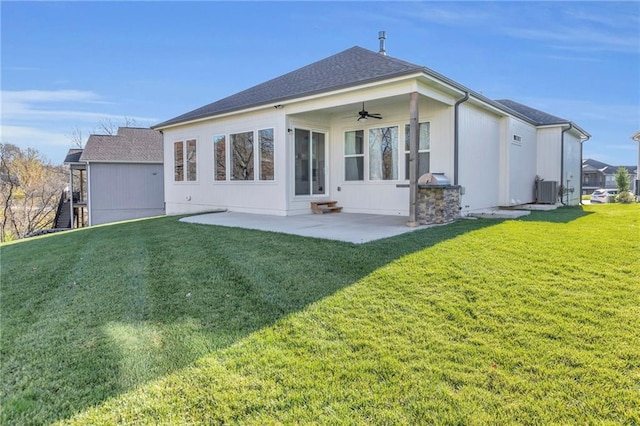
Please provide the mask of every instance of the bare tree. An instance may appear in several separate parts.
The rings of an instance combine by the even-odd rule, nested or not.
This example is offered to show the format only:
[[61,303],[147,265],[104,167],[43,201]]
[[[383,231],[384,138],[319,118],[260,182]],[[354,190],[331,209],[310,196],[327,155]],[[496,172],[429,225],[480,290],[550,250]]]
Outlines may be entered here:
[[82,131],[77,125],[67,136],[76,147],[82,149],[84,145],[85,141],[85,139]]
[[[120,127],[137,127],[138,125],[137,121],[133,118],[125,116],[121,121],[115,121],[110,117],[106,117],[100,120],[98,123],[90,133],[90,134],[111,135],[117,135],[118,129]],[[73,145],[81,149],[83,148],[87,138],[85,138],[84,132],[77,125],[70,133],[66,135],[71,141]]]
[[125,116],[124,116],[121,122],[115,122],[111,117],[106,117],[99,121],[97,127],[93,132],[97,134],[108,135],[116,135],[119,127],[136,127],[137,123],[135,119]]
[[0,236],[1,241],[23,238],[34,231],[50,227],[54,219],[57,205],[60,195],[66,184],[66,174],[62,166],[54,166],[43,159],[37,150],[30,148],[23,150],[11,144],[0,144],[0,177],[2,181],[1,194],[2,216],[0,220],[1,225]]
[[0,179],[1,185],[0,189],[2,196],[2,232],[0,232],[0,241],[4,241],[5,234],[5,230],[10,222],[12,202],[15,190],[19,183],[17,176],[13,173],[12,166],[14,159],[19,153],[19,148],[14,145],[8,144],[0,144]]

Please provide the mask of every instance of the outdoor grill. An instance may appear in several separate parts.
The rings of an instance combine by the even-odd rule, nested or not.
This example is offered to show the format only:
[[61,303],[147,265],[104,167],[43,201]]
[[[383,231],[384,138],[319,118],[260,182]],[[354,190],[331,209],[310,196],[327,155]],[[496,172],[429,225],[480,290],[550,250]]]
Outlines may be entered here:
[[418,180],[418,184],[422,185],[439,186],[447,186],[451,185],[450,179],[443,174],[445,173],[424,173]]

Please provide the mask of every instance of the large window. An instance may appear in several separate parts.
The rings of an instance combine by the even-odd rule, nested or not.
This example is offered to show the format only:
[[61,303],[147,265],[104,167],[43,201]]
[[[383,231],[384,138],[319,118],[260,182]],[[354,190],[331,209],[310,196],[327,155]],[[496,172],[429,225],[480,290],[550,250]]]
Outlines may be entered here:
[[174,143],[174,181],[184,181],[184,143],[181,141]]
[[398,126],[386,127],[369,129],[369,180],[397,180],[398,160]]
[[345,133],[345,181],[362,181],[364,178],[364,133],[361,129],[356,131],[349,131]]
[[260,163],[259,176],[259,180],[274,180],[274,130],[271,129],[258,130],[258,136],[260,157],[259,159]]
[[224,135],[219,136],[213,136],[214,152],[214,180],[226,180],[226,139]]
[[[418,177],[419,177],[428,172],[430,168],[430,122],[424,122],[419,124],[419,136],[418,159]],[[405,179],[409,180],[410,178],[409,174],[410,166],[410,127],[407,123],[405,126]]]
[[253,157],[254,148],[253,144],[254,132],[249,132],[239,133],[230,135],[231,155],[231,180],[254,180],[254,155]]
[[174,181],[185,181],[185,167],[186,169],[186,181],[197,181],[197,145],[196,140],[186,140],[186,144],[182,141],[174,142]]
[[197,181],[197,159],[196,144],[196,140],[187,140],[186,145],[186,152],[187,174],[187,181]]
[[263,181],[273,181],[275,177],[275,149],[274,128],[269,128],[256,131],[250,131],[225,135],[218,135],[213,137],[214,154],[214,181],[224,181],[228,179],[236,181],[253,181],[257,179]]

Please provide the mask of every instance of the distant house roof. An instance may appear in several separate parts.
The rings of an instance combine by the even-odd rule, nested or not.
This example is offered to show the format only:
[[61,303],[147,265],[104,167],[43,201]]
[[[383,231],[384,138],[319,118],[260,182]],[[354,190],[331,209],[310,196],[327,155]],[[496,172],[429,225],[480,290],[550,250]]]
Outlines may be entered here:
[[67,154],[64,160],[64,164],[71,163],[76,163],[80,161],[80,158],[83,151],[83,149],[70,149]]
[[144,128],[139,128],[119,127],[117,135],[90,135],[79,160],[85,162],[89,161],[106,162],[163,162],[163,139],[161,133],[155,130]]
[[267,104],[281,102],[290,99],[382,80],[394,77],[423,71],[424,67],[377,53],[355,46],[349,49],[225,98],[153,126],[155,128],[178,123]]
[[614,166],[592,159],[587,158],[583,160],[582,168],[588,170],[596,170],[606,175],[612,175],[617,173],[619,167],[625,168],[631,174],[635,175],[636,171],[636,166]]

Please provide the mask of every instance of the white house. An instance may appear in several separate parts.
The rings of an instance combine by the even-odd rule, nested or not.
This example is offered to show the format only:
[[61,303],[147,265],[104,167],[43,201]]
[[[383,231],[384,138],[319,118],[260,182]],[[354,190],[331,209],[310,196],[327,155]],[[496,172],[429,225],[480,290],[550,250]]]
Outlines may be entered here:
[[164,214],[164,188],[163,143],[161,134],[157,131],[143,128],[120,127],[116,135],[90,135],[83,150],[75,149],[69,151],[65,160],[70,169],[70,195],[64,204],[58,210],[55,227],[60,228],[90,226],[124,220],[155,216]]
[[[153,126],[164,134],[165,198],[167,214],[198,212],[221,208],[233,211],[279,215],[310,214],[310,201],[334,199],[347,212],[412,216],[412,198],[417,177],[427,172],[442,173],[461,189],[460,207],[463,214],[481,209],[536,202],[535,184],[538,177],[569,189],[561,199],[554,193],[553,202],[579,204],[582,143],[590,136],[576,124],[511,101],[493,101],[430,69],[356,46],[246,90]],[[410,180],[410,164],[416,164],[417,171]]]

